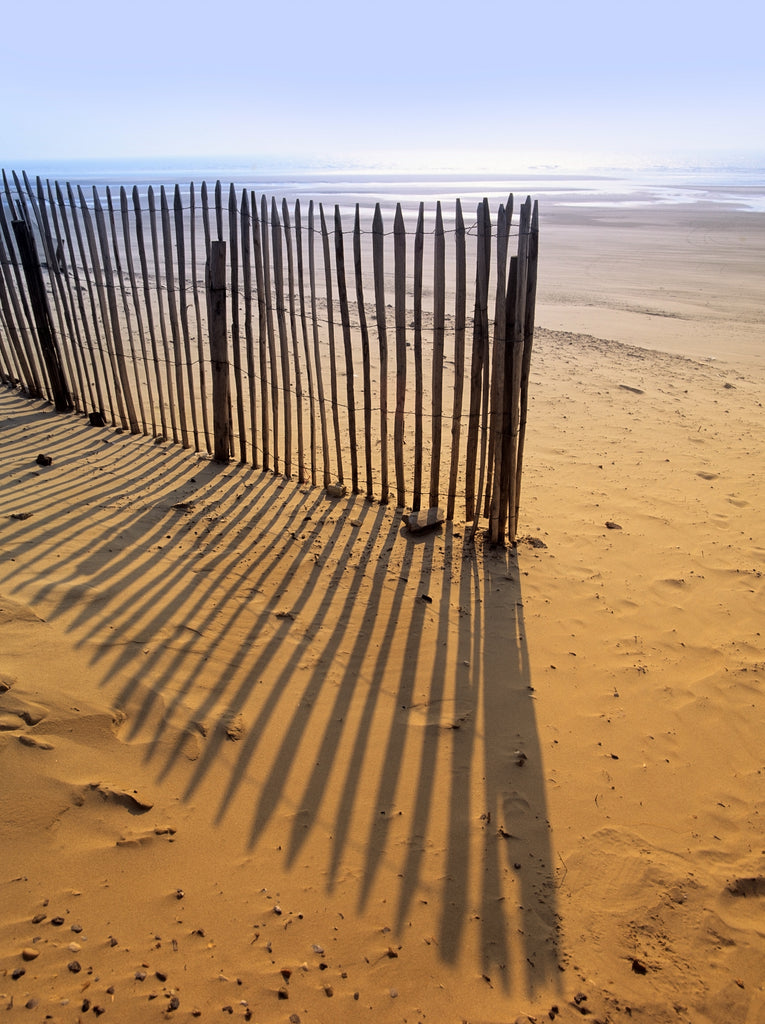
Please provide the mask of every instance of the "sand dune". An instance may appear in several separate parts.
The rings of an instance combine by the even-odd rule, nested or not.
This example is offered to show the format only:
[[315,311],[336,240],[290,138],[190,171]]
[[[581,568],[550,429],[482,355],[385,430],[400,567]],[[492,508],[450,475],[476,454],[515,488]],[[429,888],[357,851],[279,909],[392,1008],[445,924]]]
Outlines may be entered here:
[[310,487],[89,425],[5,390],[0,395],[0,726],[1,818],[0,1004],[9,1020],[243,1019],[257,1021],[538,1021],[765,1022],[763,677],[763,367],[758,358],[698,359],[559,330],[542,307],[536,345],[519,545],[510,551],[469,544],[461,522],[417,539],[403,528],[401,512],[354,497],[332,500]]

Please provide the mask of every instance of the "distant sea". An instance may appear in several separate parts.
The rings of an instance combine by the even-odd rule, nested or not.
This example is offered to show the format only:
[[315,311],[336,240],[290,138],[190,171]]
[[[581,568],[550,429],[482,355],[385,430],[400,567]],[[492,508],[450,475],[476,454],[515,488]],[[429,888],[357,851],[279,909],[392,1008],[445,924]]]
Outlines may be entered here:
[[155,188],[179,185],[184,193],[192,181],[197,188],[204,180],[210,189],[218,179],[227,191],[230,185],[281,199],[321,202],[331,208],[337,203],[345,211],[353,210],[358,202],[363,217],[370,217],[378,201],[386,209],[401,201],[405,213],[411,213],[422,200],[430,218],[437,200],[442,201],[446,218],[458,196],[467,215],[485,196],[494,207],[513,191],[517,202],[529,193],[548,209],[558,207],[635,208],[666,205],[687,205],[736,211],[765,213],[765,156],[759,166],[660,166],[583,168],[573,171],[554,165],[476,173],[419,170],[411,172],[351,167],[279,166],[273,162],[198,159],[95,161],[47,161],[5,164],[6,170],[26,171],[30,178],[69,181],[86,189],[137,185],[143,195],[151,184]]

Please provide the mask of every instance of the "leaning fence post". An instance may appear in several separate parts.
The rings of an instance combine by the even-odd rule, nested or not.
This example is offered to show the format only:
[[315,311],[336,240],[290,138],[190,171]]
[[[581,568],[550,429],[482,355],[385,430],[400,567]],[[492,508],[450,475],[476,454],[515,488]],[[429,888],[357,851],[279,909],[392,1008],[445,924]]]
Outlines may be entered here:
[[72,405],[55,337],[51,323],[44,282],[32,234],[26,222],[19,220],[12,220],[12,226],[26,279],[41,351],[48,374],[57,411],[71,411]]
[[226,309],[226,242],[212,240],[207,268],[208,307],[210,312],[210,350],[212,377],[214,450],[213,458],[216,462],[227,463],[230,457],[230,423],[229,418],[230,390]]

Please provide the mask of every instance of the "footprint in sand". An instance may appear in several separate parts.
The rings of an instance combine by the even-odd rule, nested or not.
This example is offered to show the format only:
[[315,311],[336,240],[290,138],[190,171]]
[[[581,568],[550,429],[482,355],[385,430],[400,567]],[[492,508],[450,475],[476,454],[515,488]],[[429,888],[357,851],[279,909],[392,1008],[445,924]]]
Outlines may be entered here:
[[176,829],[171,827],[159,827],[142,832],[137,832],[130,835],[124,835],[116,841],[115,846],[121,848],[136,848],[145,846],[159,839],[163,839],[169,842],[173,842],[176,833]]
[[25,733],[18,736],[19,742],[28,747],[43,750],[53,750],[54,748],[53,744]]
[[135,790],[132,794],[123,790],[113,788],[105,784],[96,782],[83,787],[75,797],[74,802],[76,806],[83,806],[89,794],[94,794],[104,801],[125,808],[130,814],[137,815],[143,814],[152,809],[153,803],[140,798]]

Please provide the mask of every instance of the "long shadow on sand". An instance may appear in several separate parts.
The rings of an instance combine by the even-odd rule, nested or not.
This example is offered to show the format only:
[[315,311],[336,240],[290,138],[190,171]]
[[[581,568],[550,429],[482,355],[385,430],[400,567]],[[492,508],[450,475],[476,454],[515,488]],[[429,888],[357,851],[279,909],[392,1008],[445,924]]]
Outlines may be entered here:
[[[452,526],[418,540],[404,529],[399,512],[352,497],[330,503],[321,492],[244,467],[221,467],[184,453],[110,435],[108,441],[76,422],[57,448],[57,475],[13,473],[4,491],[9,509],[35,508],[33,520],[3,521],[1,543],[16,559],[2,561],[2,589],[25,588],[58,614],[79,645],[87,645],[105,687],[128,715],[125,739],[141,738],[159,781],[176,778],[187,801],[214,776],[225,780],[215,794],[217,826],[236,821],[246,846],[256,854],[265,837],[277,836],[286,868],[297,870],[309,845],[320,852],[327,894],[347,886],[348,863],[357,866],[352,889],[360,914],[384,895],[399,935],[421,902],[434,908],[438,954],[447,964],[474,948],[483,974],[505,989],[520,983],[530,991],[558,973],[557,910],[545,788],[524,629],[520,570],[515,552],[469,545]],[[17,445],[21,429],[31,452],[50,436],[50,416],[14,398],[1,444]],[[189,763],[191,740],[200,745]]]

